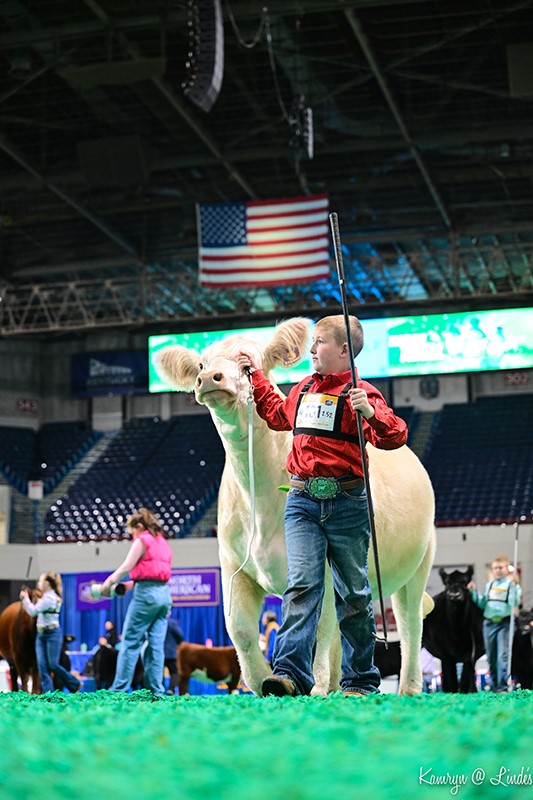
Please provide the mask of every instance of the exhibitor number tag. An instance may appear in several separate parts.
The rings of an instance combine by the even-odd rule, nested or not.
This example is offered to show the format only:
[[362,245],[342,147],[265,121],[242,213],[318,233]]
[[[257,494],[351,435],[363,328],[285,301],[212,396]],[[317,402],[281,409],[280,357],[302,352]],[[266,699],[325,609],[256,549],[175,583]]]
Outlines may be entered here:
[[334,427],[335,416],[339,398],[334,395],[311,393],[307,393],[303,397],[298,410],[295,428],[314,428],[318,430],[323,430],[332,431]]

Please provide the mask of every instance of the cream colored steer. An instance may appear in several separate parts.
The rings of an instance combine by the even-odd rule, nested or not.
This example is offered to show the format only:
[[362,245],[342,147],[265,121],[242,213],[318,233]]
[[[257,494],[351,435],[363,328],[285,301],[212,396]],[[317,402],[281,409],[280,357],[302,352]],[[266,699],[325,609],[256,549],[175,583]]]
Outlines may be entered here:
[[[271,431],[254,410],[253,419],[253,436],[255,503],[255,530],[249,559],[243,569],[239,570],[246,557],[252,529],[248,444],[248,379],[238,371],[234,358],[240,350],[253,348],[266,375],[272,368],[294,362],[294,354],[306,352],[310,338],[311,322],[302,318],[293,318],[278,325],[270,342],[263,348],[237,335],[210,345],[202,354],[177,345],[166,348],[159,354],[158,369],[178,391],[195,391],[197,402],[208,407],[225,449],[226,459],[218,500],[218,534],[226,627],[239,656],[244,681],[252,691],[261,695],[261,685],[269,670],[258,643],[258,622],[265,594],[281,595],[286,587],[287,574],[283,520],[286,494],[276,488],[287,483],[285,461],[293,433]],[[400,693],[413,694],[421,691],[422,680],[419,655],[422,631],[422,618],[431,608],[432,601],[424,591],[433,560],[435,545],[433,490],[427,473],[415,454],[406,446],[391,451],[379,450],[367,444],[369,470],[384,596],[392,595],[392,604],[400,635],[402,654]],[[322,693],[338,689],[340,662],[340,644],[336,624],[331,581],[329,576],[317,638],[317,647],[314,665],[315,692]],[[374,563],[370,552],[369,573],[373,596],[377,597]],[[228,588],[233,574],[231,596]]]

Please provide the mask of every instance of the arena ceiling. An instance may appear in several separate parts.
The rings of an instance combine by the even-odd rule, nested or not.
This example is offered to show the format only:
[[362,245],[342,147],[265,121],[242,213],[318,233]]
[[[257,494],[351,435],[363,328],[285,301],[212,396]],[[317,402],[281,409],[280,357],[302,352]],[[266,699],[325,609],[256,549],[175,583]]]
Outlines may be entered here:
[[[183,329],[201,323],[232,326],[249,320],[328,313],[338,308],[339,292],[333,261],[330,282],[271,289],[199,289],[195,204],[284,197],[327,192],[340,221],[350,310],[362,317],[386,315],[405,309],[435,310],[531,305],[533,290],[533,0],[411,0],[223,0],[223,80],[217,99],[206,111],[184,93],[191,18],[187,3],[157,0],[4,0],[0,5],[0,325],[3,336],[46,335],[114,326]],[[312,109],[313,153],[293,132],[296,107]]]

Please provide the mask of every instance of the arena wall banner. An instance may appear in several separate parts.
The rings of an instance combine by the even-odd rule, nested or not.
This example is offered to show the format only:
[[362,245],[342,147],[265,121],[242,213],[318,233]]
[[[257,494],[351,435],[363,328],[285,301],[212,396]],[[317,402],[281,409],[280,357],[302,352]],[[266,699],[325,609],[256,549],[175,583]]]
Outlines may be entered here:
[[109,572],[101,572],[83,573],[76,575],[76,607],[78,611],[110,609],[111,605],[111,598],[94,598],[91,593],[91,588],[92,584],[100,584],[107,578],[110,573]]
[[[220,574],[220,568],[199,568],[197,569],[173,569],[169,583],[173,607],[179,607],[219,606],[221,597]],[[91,593],[91,585],[102,583],[108,576],[110,572],[92,572],[76,574],[76,609],[79,611],[109,609],[113,600],[109,598],[94,598]]]
[[71,384],[73,397],[89,397],[113,394],[123,394],[144,393],[148,392],[148,367],[147,354],[145,350],[132,350],[86,353],[73,355],[71,361]]
[[196,569],[173,569],[171,578],[169,583],[171,592],[173,607],[198,606],[218,606],[220,602],[220,570],[216,568],[200,568]]

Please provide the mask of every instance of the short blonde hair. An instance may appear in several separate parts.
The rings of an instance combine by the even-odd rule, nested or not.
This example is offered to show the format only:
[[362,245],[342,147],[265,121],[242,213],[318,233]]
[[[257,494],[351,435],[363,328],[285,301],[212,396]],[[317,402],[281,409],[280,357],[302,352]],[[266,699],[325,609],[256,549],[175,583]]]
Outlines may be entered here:
[[[315,324],[315,329],[324,329],[331,333],[334,337],[337,344],[342,345],[347,341],[347,335],[344,315],[331,315],[321,319]],[[362,351],[364,344],[364,335],[361,323],[357,317],[350,315],[349,318],[351,339],[354,358]]]
[[500,563],[504,564],[508,566],[510,565],[510,560],[505,555],[501,555],[496,557],[492,560],[491,565],[492,565],[496,563]]

